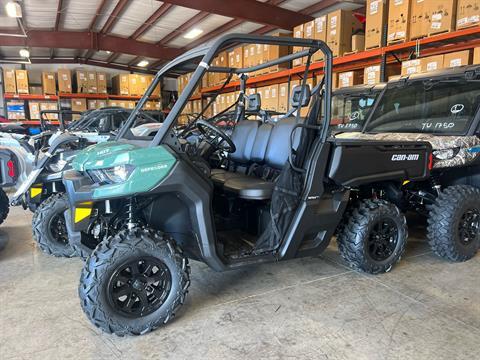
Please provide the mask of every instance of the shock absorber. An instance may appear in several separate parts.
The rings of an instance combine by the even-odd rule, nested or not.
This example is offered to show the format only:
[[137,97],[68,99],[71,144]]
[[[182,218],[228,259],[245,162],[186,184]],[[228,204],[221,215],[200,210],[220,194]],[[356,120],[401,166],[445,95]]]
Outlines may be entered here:
[[437,175],[435,174],[431,174],[430,179],[430,183],[432,188],[436,193],[437,197],[439,195],[441,191],[441,187],[440,182]]
[[137,226],[136,225],[135,220],[134,222],[133,198],[131,198],[128,200],[127,209],[127,228],[130,230]]

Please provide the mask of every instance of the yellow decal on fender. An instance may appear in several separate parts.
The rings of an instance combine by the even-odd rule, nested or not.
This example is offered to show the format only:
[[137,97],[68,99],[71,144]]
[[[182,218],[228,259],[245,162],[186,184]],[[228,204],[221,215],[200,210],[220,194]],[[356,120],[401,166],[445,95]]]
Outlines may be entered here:
[[405,180],[402,184],[402,186],[406,185],[406,184],[410,183],[410,180]]
[[30,197],[33,198],[41,194],[42,192],[42,187],[40,184],[40,187],[31,187],[30,190]]
[[78,223],[87,218],[91,215],[92,211],[92,202],[87,202],[79,204],[79,206],[75,208],[74,223]]

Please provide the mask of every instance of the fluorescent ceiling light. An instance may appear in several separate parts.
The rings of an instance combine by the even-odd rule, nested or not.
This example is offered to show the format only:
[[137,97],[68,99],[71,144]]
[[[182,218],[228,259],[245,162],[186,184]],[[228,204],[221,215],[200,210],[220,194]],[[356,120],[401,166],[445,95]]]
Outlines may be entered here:
[[30,53],[28,49],[27,49],[24,48],[19,51],[19,55],[23,58],[28,58],[30,57]]
[[13,1],[9,1],[5,6],[5,9],[8,16],[14,18],[21,18],[22,16],[22,12],[20,4],[17,4],[19,3]]
[[140,67],[145,67],[150,63],[146,60],[143,60],[141,61],[136,65]]
[[183,37],[187,39],[193,39],[197,37],[204,32],[202,31],[204,30],[197,28],[195,28],[186,33]]

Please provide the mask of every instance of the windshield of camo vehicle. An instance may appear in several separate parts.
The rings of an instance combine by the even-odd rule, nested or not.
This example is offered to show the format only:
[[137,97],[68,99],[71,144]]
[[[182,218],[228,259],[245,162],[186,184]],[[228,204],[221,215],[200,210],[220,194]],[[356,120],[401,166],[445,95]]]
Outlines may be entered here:
[[332,96],[332,115],[330,124],[333,130],[337,131],[357,131],[361,130],[368,115],[375,101],[377,94],[366,95],[362,94],[338,94]]
[[478,81],[456,80],[458,81],[419,81],[407,83],[401,85],[394,83],[388,85],[376,108],[369,118],[365,128],[365,132],[374,133],[387,132],[443,134],[454,135],[467,133],[479,107],[480,99],[480,87]]

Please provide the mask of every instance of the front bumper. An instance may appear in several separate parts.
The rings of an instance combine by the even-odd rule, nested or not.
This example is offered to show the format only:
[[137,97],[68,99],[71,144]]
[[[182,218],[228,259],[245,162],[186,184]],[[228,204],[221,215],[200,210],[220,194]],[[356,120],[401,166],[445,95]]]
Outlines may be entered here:
[[70,219],[71,230],[76,231],[82,231],[87,230],[90,222],[91,216],[93,212],[93,195],[96,185],[90,178],[74,170],[64,172],[63,181],[68,198],[72,215]]

